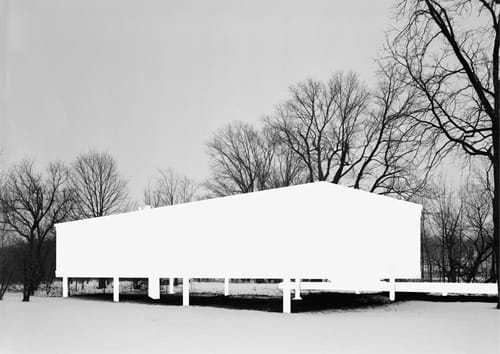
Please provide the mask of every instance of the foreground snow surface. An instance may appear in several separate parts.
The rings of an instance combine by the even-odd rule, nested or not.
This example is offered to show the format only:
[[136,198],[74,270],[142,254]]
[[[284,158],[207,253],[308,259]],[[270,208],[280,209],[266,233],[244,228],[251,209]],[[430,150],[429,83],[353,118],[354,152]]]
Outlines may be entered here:
[[6,294],[5,300],[0,301],[0,353],[242,353],[435,353],[500,353],[500,311],[494,309],[495,303],[476,303],[408,301],[370,308],[289,314],[207,307],[186,307],[124,302],[92,301],[79,298],[35,297],[28,303],[21,303],[19,294]]

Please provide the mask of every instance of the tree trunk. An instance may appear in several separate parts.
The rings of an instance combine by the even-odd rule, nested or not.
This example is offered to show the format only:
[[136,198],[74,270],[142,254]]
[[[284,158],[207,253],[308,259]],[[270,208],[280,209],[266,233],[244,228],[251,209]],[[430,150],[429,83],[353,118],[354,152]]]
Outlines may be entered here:
[[8,288],[8,284],[4,283],[1,283],[0,286],[0,300],[2,300],[4,295]]
[[106,279],[103,279],[101,277],[98,281],[98,289],[105,289],[106,287]]
[[493,62],[494,64],[493,70],[495,94],[494,111],[492,122],[493,168],[493,238],[494,258],[496,262],[497,299],[497,309],[500,309],[500,79],[498,55],[499,55],[498,49],[500,48],[500,26],[497,26],[496,31]]
[[2,300],[4,295],[7,291],[12,279],[13,273],[13,272],[11,268],[10,271],[6,270],[3,271],[8,272],[8,274],[4,276],[2,280],[0,282],[0,300]]
[[22,301],[25,302],[29,302],[30,300],[30,288],[29,284],[24,284],[23,291],[23,297]]
[[30,287],[30,295],[33,296],[35,292],[35,291],[34,287]]
[[500,135],[500,129],[498,129],[500,122],[497,122],[495,130],[495,123],[493,130],[493,145],[494,149],[493,170],[493,224],[494,228],[493,232],[494,254],[495,252],[497,283],[497,309],[500,309],[500,264],[499,260],[500,236]]

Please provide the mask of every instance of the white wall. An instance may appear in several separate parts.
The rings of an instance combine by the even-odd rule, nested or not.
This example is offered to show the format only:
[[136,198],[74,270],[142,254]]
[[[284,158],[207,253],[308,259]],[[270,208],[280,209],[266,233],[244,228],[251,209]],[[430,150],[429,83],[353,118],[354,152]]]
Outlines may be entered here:
[[421,206],[324,182],[316,183],[197,202],[61,224],[57,225],[57,275],[80,277],[146,277],[150,275],[183,277],[282,278],[286,277],[372,280],[393,276],[397,278],[420,278],[420,220]]

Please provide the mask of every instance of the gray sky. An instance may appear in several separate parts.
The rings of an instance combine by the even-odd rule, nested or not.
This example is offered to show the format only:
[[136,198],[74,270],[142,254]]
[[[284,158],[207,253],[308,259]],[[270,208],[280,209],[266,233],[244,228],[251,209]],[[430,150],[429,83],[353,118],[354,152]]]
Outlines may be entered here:
[[205,144],[216,129],[231,121],[238,120],[258,123],[263,115],[271,113],[274,106],[287,96],[288,85],[309,77],[325,79],[336,70],[357,70],[367,82],[373,81],[374,59],[384,42],[384,33],[390,22],[392,0],[363,1],[331,0],[246,0],[193,0],[187,1],[141,0],[0,0],[0,137],[4,162],[9,163],[32,156],[40,167],[53,160],[69,161],[89,148],[106,149],[117,158],[121,172],[129,179],[132,195],[139,200],[149,178],[154,176],[157,168],[171,167],[199,181],[208,175],[208,161]]

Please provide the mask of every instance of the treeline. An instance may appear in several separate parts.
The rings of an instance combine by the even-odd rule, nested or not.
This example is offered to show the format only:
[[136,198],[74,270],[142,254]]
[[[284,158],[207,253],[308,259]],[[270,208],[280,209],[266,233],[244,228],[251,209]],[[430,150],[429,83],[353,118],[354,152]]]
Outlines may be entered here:
[[[277,106],[274,112],[265,117],[259,127],[243,122],[230,123],[214,133],[207,145],[211,172],[205,181],[198,183],[170,169],[161,169],[145,189],[142,204],[157,207],[189,202],[194,200],[249,192],[317,181],[329,181],[372,192],[423,203],[425,208],[422,238],[422,270],[426,279],[449,281],[496,281],[491,214],[492,191],[489,177],[479,173],[470,176],[466,189],[452,190],[435,186],[429,172],[433,166],[432,143],[410,116],[419,109],[415,95],[395,79],[391,70],[381,67],[376,88],[370,90],[355,73],[336,73],[327,81],[306,80],[291,87],[289,98]],[[0,247],[0,297],[10,282],[23,283],[23,300],[27,301],[41,283],[49,286],[54,279],[55,263],[54,224],[65,221],[101,216],[137,209],[137,204],[130,199],[125,178],[120,173],[115,159],[108,152],[90,151],[79,156],[69,165],[59,162],[50,163],[43,173],[36,170],[32,161],[25,159],[3,172],[0,197],[2,236]]]
[[211,174],[206,185],[210,193],[217,196],[255,191],[306,182],[321,181],[343,184],[381,194],[393,194],[410,199],[425,189],[425,180],[416,172],[426,157],[421,147],[425,145],[425,137],[408,117],[416,107],[415,97],[395,80],[391,71],[382,67],[378,74],[378,86],[371,91],[356,74],[340,72],[334,74],[326,81],[307,80],[291,86],[289,99],[279,104],[273,112],[265,118],[261,127],[257,128],[245,123],[233,123],[221,128],[207,145],[211,163]]
[[55,264],[55,232],[54,225],[61,222],[105,215],[129,210],[131,206],[129,200],[126,182],[119,172],[115,160],[106,152],[91,151],[78,157],[69,166],[61,162],[51,162],[43,172],[37,171],[32,160],[24,160],[12,166],[2,174],[0,197],[0,284],[0,298],[10,282],[20,282],[23,286],[23,301],[28,301],[42,282],[49,284],[54,280]]
[[497,259],[494,250],[492,207],[493,193],[489,178],[483,178],[484,174],[476,171],[467,180],[464,185],[453,190],[445,185],[439,185],[435,190],[432,198],[427,198],[424,202],[424,207],[422,237],[422,277],[427,280],[471,282],[497,282]]

